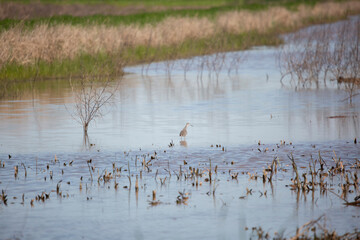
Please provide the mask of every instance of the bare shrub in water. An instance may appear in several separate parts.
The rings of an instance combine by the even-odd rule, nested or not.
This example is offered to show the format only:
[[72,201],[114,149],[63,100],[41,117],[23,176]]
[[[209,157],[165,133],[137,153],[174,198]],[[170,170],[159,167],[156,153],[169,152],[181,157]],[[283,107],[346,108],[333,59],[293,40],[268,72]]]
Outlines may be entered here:
[[75,107],[74,112],[72,115],[75,120],[83,126],[84,136],[87,136],[88,128],[90,123],[94,120],[103,116],[104,114],[104,107],[110,103],[112,99],[117,88],[111,85],[111,80],[109,77],[89,76],[83,76],[78,80],[76,82],[76,87],[71,83],[73,93],[75,97]]
[[281,82],[286,77],[290,77],[290,80],[299,87],[309,87],[314,83],[318,88],[322,78],[325,86],[328,80],[333,80],[338,82],[339,86],[343,86],[348,94],[348,98],[352,103],[352,98],[357,95],[357,91],[360,86],[360,20],[358,19],[342,25],[333,27],[329,26],[318,27],[305,31],[301,31],[290,38],[288,44],[284,46],[279,56],[281,72],[282,74]]
[[293,35],[288,44],[284,46],[280,54],[281,68],[283,78],[290,74],[291,80],[296,80],[298,87],[307,87],[314,83],[318,85],[320,78],[320,73],[324,70],[324,78],[327,76],[328,68],[326,68],[330,63],[330,58],[327,54],[330,52],[329,45],[329,31],[325,27],[316,33],[311,31],[307,32],[300,32]]

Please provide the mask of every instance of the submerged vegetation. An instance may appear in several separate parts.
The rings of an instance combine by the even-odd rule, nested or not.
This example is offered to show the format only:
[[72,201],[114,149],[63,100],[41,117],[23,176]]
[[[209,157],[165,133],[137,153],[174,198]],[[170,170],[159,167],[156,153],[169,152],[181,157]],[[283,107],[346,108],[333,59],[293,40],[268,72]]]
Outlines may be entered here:
[[197,10],[171,10],[168,15],[164,12],[145,13],[123,16],[111,16],[108,21],[101,16],[78,17],[62,16],[46,19],[30,19],[21,21],[9,19],[2,20],[2,29],[0,33],[0,78],[3,85],[6,81],[48,78],[62,78],[91,72],[99,65],[108,69],[108,75],[118,72],[119,61],[121,66],[167,60],[227,51],[245,49],[255,45],[271,45],[279,43],[278,34],[294,30],[312,23],[333,21],[360,12],[360,2],[332,2],[318,3],[313,6],[307,5],[295,5],[290,9],[285,7],[277,6],[267,8],[257,7],[258,11],[252,11],[239,7],[235,10],[216,8]]
[[283,47],[279,57],[282,74],[282,84],[285,84],[284,79],[290,79],[290,83],[299,88],[307,88],[313,85],[317,87],[322,84],[326,86],[329,80],[336,81],[338,85],[344,88],[348,94],[348,98],[351,104],[353,96],[359,95],[357,92],[360,87],[360,18],[354,18],[345,24],[323,25],[307,29],[294,34],[289,37],[289,43]]
[[[260,199],[275,203],[279,201],[281,205],[292,203],[306,203],[309,197],[312,208],[318,208],[330,198],[336,209],[348,207],[355,208],[360,207],[359,183],[358,172],[360,168],[360,161],[351,157],[340,158],[349,154],[356,156],[356,141],[346,144],[350,152],[331,152],[332,147],[303,151],[304,145],[297,150],[299,146],[281,140],[281,144],[271,145],[258,144],[246,150],[261,159],[266,158],[260,165],[264,168],[262,177],[258,172],[260,166],[244,166],[242,156],[236,157],[228,153],[239,150],[225,148],[224,146],[210,147],[211,151],[216,153],[217,157],[209,159],[206,154],[199,158],[194,155],[187,156],[188,161],[183,160],[186,155],[169,149],[146,152],[138,151],[115,154],[115,160],[107,154],[103,155],[94,153],[90,154],[90,159],[80,155],[55,156],[50,161],[48,154],[41,162],[28,161],[23,165],[25,172],[20,169],[19,157],[15,156],[0,170],[8,191],[3,189],[0,198],[0,208],[6,210],[20,205],[24,208],[52,207],[70,202],[77,205],[87,204],[82,199],[104,202],[122,196],[129,201],[129,208],[132,208],[130,202],[135,201],[136,205],[160,208],[176,208],[180,206],[196,211],[196,204],[213,202],[216,210],[216,201],[223,204],[219,209],[230,208],[230,202],[256,201]],[[245,229],[252,239],[358,239],[360,235],[358,229],[345,234],[341,229],[332,227],[326,224],[327,212],[305,223],[300,223],[295,232],[292,225],[290,230],[272,233],[256,226]],[[295,194],[287,195],[290,199],[277,198],[278,193],[282,196],[289,191]],[[228,200],[223,200],[224,193],[229,195]],[[22,184],[26,188],[17,188],[18,184]],[[318,151],[317,157],[312,156]]]

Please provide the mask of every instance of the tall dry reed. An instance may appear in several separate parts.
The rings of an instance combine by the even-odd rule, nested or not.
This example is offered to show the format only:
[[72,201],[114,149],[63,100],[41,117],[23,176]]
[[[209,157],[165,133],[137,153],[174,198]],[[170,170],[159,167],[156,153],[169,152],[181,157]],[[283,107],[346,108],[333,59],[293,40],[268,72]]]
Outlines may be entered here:
[[333,3],[322,3],[318,4],[313,7],[300,5],[297,11],[291,11],[281,7],[274,7],[260,12],[242,11],[232,11],[219,15],[216,21],[216,25],[227,32],[232,33],[241,33],[251,31],[265,32],[273,28],[280,27],[301,27],[303,24],[303,20],[314,17],[323,19],[342,16],[352,13],[358,13],[360,10],[360,2],[351,1],[353,2]]
[[170,17],[155,26],[147,25],[143,27],[134,25],[126,26],[109,27],[102,25],[84,27],[65,25],[49,26],[44,24],[37,26],[33,29],[29,30],[20,25],[3,32],[0,35],[0,57],[1,61],[14,62],[22,64],[34,63],[38,59],[49,61],[60,59],[73,58],[80,53],[86,53],[93,54],[99,52],[113,52],[125,47],[130,47],[143,45],[158,46],[178,44],[188,39],[198,39],[208,37],[214,34],[214,24],[207,19],[203,18],[176,18]]

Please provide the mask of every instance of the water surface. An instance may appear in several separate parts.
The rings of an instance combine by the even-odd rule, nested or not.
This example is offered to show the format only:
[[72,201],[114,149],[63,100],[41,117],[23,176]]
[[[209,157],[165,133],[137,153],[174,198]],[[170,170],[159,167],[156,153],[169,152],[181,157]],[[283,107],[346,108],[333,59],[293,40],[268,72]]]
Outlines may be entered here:
[[[352,140],[359,135],[359,98],[355,97],[351,105],[345,99],[347,95],[345,90],[337,88],[336,83],[332,82],[326,88],[294,90],[291,86],[281,86],[280,75],[276,62],[276,48],[260,48],[241,53],[247,57],[236,66],[237,74],[234,69],[229,76],[228,69],[224,67],[217,78],[214,73],[210,77],[206,68],[201,75],[199,67],[188,70],[185,79],[179,63],[174,66],[169,80],[164,70],[165,64],[151,65],[146,77],[141,75],[143,71],[141,66],[124,69],[130,73],[118,82],[118,88],[113,104],[107,107],[105,116],[92,123],[89,129],[90,141],[105,150],[148,148],[155,146],[166,146],[172,140],[179,145],[179,133],[188,121],[194,126],[188,129],[189,134],[187,138],[188,147],[200,147],[218,143],[229,146],[253,144],[258,142],[275,143],[284,140],[295,142],[323,142],[337,140]],[[0,100],[0,151],[5,152],[72,152],[82,151],[83,145],[82,127],[70,116],[74,109],[74,101],[70,87],[65,87],[49,93],[45,91],[26,95],[17,100]],[[227,59],[232,60],[237,53],[228,53]]]

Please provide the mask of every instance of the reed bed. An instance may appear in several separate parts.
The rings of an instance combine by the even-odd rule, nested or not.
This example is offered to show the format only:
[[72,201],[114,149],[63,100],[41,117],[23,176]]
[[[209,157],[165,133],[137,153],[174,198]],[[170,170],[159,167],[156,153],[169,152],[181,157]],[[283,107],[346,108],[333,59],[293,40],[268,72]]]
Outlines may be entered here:
[[266,32],[278,27],[293,28],[298,28],[304,26],[304,20],[307,20],[311,18],[326,19],[330,19],[337,16],[344,16],[352,12],[358,12],[360,9],[360,2],[356,2],[334,3],[331,2],[327,3],[322,3],[318,4],[313,7],[301,5],[297,11],[291,11],[282,7],[274,7],[260,12],[240,11],[233,11],[222,14],[217,18],[216,22],[219,27],[227,32],[234,33],[241,33],[251,31]]
[[31,30],[24,30],[20,25],[1,34],[0,39],[2,42],[0,54],[0,58],[4,61],[15,62],[22,65],[31,63],[35,63],[38,59],[50,62],[55,60],[73,58],[82,53],[95,54],[99,52],[103,52],[112,53],[123,48],[144,45],[154,46],[165,45],[178,44],[190,38],[202,38],[209,37],[213,33],[213,26],[207,19],[198,19],[194,21],[190,18],[168,18],[167,20],[155,26],[148,25],[144,27],[134,26],[130,26],[108,27],[104,25],[88,27],[80,27],[61,24],[53,27],[43,24],[38,26]]
[[34,64],[38,61],[52,62],[65,59],[73,59],[82,54],[94,55],[99,53],[116,54],[130,47],[158,47],[179,45],[187,41],[206,39],[219,35],[240,34],[250,32],[266,33],[275,31],[277,33],[291,29],[302,27],[315,19],[319,21],[327,21],[334,18],[340,18],[352,14],[360,12],[360,1],[332,3],[319,3],[313,7],[305,6],[299,6],[297,11],[291,11],[282,7],[275,7],[257,12],[243,11],[232,11],[219,14],[213,19],[202,17],[169,17],[156,24],[146,24],[142,26],[136,24],[112,26],[101,25],[89,26],[74,26],[62,24],[57,25],[41,24],[30,29],[21,24],[0,33],[0,68],[8,64],[27,65]]

